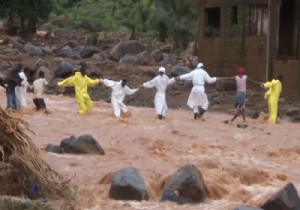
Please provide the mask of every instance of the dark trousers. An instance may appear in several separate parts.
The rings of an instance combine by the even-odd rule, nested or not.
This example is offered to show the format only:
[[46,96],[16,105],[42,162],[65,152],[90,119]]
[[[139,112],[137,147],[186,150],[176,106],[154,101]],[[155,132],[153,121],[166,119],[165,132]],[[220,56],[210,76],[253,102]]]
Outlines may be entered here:
[[17,110],[17,102],[16,95],[14,91],[10,92],[8,92],[6,93],[7,99],[7,108],[10,108],[14,110]]
[[34,98],[33,101],[34,105],[35,103],[36,109],[36,110],[45,109],[46,109],[46,105],[43,98]]

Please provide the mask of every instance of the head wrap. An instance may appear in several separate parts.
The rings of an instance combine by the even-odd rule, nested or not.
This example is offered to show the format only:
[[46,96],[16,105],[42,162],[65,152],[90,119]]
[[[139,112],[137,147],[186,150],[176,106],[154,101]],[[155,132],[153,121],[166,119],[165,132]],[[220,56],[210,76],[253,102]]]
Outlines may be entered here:
[[197,68],[198,69],[202,69],[204,67],[203,63],[198,63]]
[[159,72],[161,72],[165,73],[165,68],[164,67],[160,67],[159,70]]

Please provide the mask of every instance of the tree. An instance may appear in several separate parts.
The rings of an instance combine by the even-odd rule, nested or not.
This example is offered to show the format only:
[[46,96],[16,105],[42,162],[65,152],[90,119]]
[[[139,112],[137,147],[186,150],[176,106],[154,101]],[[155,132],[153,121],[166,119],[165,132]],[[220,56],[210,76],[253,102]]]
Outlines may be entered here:
[[36,31],[36,25],[39,19],[46,19],[48,18],[48,14],[53,10],[54,6],[53,1],[51,0],[2,0],[1,2],[1,6],[0,13],[2,17],[8,17],[9,21],[12,23],[15,19],[16,17],[19,18],[20,30],[21,35],[25,35],[28,33],[35,33]]
[[185,48],[187,44],[188,40],[190,40],[194,31],[196,21],[196,12],[193,8],[189,1],[185,0],[166,0],[162,1],[156,0],[154,1],[158,8],[162,8],[164,13],[166,14],[163,18],[165,19],[162,19],[166,22],[169,27],[169,29],[168,29],[174,40],[174,44],[175,48]]

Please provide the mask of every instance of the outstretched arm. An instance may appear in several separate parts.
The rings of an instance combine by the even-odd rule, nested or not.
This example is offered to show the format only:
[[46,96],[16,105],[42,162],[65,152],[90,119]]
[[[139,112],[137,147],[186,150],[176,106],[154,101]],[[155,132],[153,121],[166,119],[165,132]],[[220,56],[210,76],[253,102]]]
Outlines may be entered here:
[[110,87],[114,86],[116,82],[112,80],[106,79],[104,79],[102,80],[104,85],[108,87]]
[[217,77],[210,77],[206,71],[205,76],[205,82],[209,83],[209,84],[213,83],[217,81]]
[[141,86],[145,88],[151,88],[155,87],[156,83],[156,77],[151,80],[142,84]]
[[235,79],[235,77],[231,77],[233,76],[229,77],[217,77],[217,80],[224,80]]
[[135,93],[139,90],[138,88],[134,89],[130,89],[127,85],[125,88],[125,94],[127,95],[131,95]]
[[168,80],[168,85],[174,84],[176,81],[176,79],[174,77]]
[[62,87],[70,86],[74,86],[74,82],[75,78],[76,77],[72,76],[64,80],[57,83],[58,86],[64,86]]
[[88,77],[87,78],[87,85],[90,86],[94,86],[100,83],[100,80],[98,79],[92,79]]
[[263,84],[263,87],[267,89],[270,89],[273,85],[273,83],[271,82],[267,82]]
[[249,81],[252,83],[260,85],[262,83],[257,81],[256,81],[251,78],[248,76],[247,79]]
[[183,75],[181,75],[177,77],[181,80],[192,80],[193,76],[192,77],[193,73],[191,72]]

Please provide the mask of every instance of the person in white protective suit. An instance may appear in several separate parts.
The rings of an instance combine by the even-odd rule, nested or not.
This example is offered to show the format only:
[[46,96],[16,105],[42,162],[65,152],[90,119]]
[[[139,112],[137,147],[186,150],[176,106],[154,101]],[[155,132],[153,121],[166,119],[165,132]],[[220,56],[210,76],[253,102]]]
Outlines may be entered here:
[[168,107],[166,101],[166,94],[165,94],[167,86],[176,82],[174,78],[170,79],[169,78],[166,74],[165,76],[165,69],[164,67],[160,67],[159,70],[159,75],[154,78],[150,81],[143,83],[144,84],[140,87],[148,88],[152,88],[155,87],[157,91],[154,99],[155,109],[159,119],[163,119],[163,117],[165,117]]
[[20,78],[22,79],[21,86],[16,86],[15,92],[16,94],[17,101],[17,105],[18,109],[23,109],[27,108],[27,104],[26,100],[27,94],[27,90],[29,85],[28,83],[26,73],[25,75],[24,70],[23,68],[19,74]]
[[195,70],[194,70],[189,73],[176,77],[176,80],[192,80],[193,86],[188,99],[187,104],[192,110],[193,108],[194,118],[195,120],[202,117],[205,112],[207,111],[209,103],[207,96],[205,92],[205,83],[213,83],[217,81],[217,79],[222,79],[220,78],[214,77],[210,77],[208,73],[203,69],[204,65],[202,63],[198,63],[198,64]]
[[138,91],[138,87],[137,89],[131,89],[126,85],[128,80],[124,79],[120,81],[114,81],[106,79],[104,79],[103,82],[104,85],[111,88],[112,89],[111,98],[111,102],[114,113],[115,116],[119,118],[121,115],[121,113],[125,113],[124,114],[128,112],[128,108],[127,107],[123,102],[124,99],[126,95],[131,95]]

